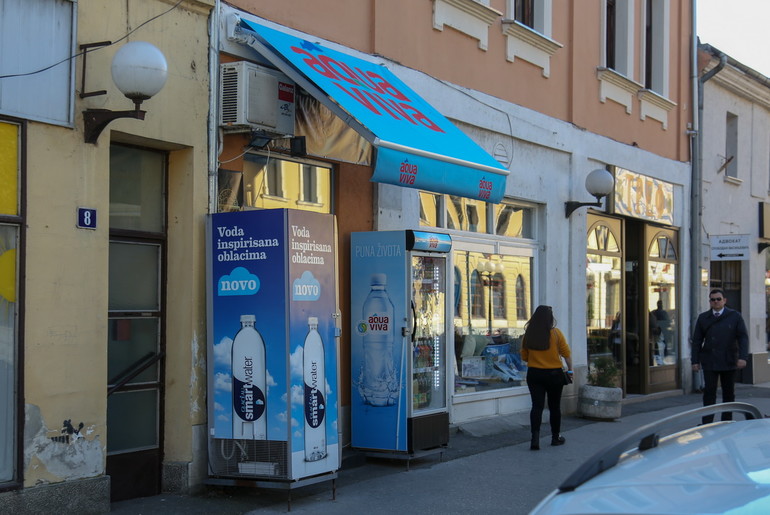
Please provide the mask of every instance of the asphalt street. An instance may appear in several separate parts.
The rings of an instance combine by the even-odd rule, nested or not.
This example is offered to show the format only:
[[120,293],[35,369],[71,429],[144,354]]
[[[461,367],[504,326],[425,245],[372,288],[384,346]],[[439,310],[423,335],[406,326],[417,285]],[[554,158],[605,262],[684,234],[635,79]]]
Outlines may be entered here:
[[[551,448],[547,435],[541,440],[541,451],[529,451],[529,430],[522,415],[470,422],[453,429],[448,447],[442,457],[437,454],[410,461],[408,468],[405,461],[353,456],[345,461],[336,481],[336,500],[330,481],[292,490],[290,504],[287,492],[243,487],[208,487],[203,494],[191,496],[166,494],[111,504],[112,514],[251,514],[288,513],[339,514],[444,514],[488,513],[527,514],[541,500],[582,463],[611,442],[644,425],[674,414],[701,406],[701,395],[668,394],[627,400],[624,404],[622,417],[615,421],[594,421],[572,416],[563,417],[563,429],[566,445]],[[770,385],[737,385],[737,401],[753,403],[764,413],[770,414]]]

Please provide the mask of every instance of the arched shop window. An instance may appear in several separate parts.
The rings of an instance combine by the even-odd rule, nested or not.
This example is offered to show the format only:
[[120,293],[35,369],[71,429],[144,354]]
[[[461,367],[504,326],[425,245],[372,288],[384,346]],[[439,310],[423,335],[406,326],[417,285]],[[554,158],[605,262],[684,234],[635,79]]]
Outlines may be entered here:
[[676,260],[677,258],[676,250],[670,238],[664,235],[662,235],[655,238],[650,248],[649,257],[652,259],[665,259]]
[[589,228],[587,236],[586,280],[586,318],[588,359],[590,363],[601,357],[612,357],[617,363],[621,363],[623,354],[622,341],[621,285],[622,271],[621,267],[622,257],[620,243],[620,235],[615,233],[610,225],[600,220]]

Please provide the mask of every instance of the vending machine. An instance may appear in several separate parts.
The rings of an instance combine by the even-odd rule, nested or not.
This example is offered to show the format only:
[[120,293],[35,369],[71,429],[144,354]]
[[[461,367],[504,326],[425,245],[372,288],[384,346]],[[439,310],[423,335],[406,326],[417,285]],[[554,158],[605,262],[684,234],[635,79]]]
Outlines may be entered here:
[[446,379],[447,335],[451,327],[447,289],[447,271],[451,240],[450,235],[408,230],[352,233],[351,238],[351,438],[353,447],[363,450],[407,455],[446,446],[449,437],[448,388]]
[[336,227],[333,215],[286,209],[276,209],[213,214],[209,216],[207,227],[208,259],[208,383],[209,483],[225,484],[231,481],[256,480],[291,483],[308,478],[335,476],[340,464],[338,425],[338,358],[339,316],[336,283]]

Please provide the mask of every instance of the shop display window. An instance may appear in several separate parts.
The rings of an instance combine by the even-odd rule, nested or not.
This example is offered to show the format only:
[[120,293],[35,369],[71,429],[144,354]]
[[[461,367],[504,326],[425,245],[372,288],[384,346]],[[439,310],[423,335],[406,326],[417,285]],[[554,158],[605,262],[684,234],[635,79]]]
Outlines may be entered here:
[[492,204],[477,200],[454,196],[444,195],[420,191],[420,225],[477,233],[484,233],[513,238],[534,239],[534,208],[530,206],[515,204],[509,201],[505,201],[499,204]]
[[16,260],[17,236],[18,232],[15,226],[0,224],[0,416],[0,482],[13,480],[15,455],[16,387],[15,363],[16,359],[16,327],[15,323],[18,306],[16,295],[17,287]]
[[433,193],[420,191],[420,226],[438,227],[440,226],[441,212],[441,195]]
[[[764,283],[765,287],[766,313],[766,321],[765,325],[766,329],[766,347],[769,352],[770,350],[770,251],[765,251],[765,258],[766,262]],[[770,356],[768,360],[770,363]]]
[[533,222],[532,220],[534,211],[533,208],[503,203],[494,206],[495,234],[505,236],[516,238],[525,238],[529,239],[533,238]]
[[532,257],[489,254],[471,251],[456,250],[454,254],[454,339],[455,393],[465,393],[507,388],[524,385],[527,367],[521,359],[521,341],[532,303]]
[[447,228],[457,230],[479,233],[488,233],[488,214],[487,203],[483,201],[450,195],[447,204]]
[[[588,360],[589,364],[603,357],[612,357],[616,363],[621,364],[626,354],[631,360],[635,353],[634,349],[623,349],[623,323],[621,293],[622,274],[621,269],[621,250],[618,237],[607,224],[600,222],[589,228],[587,239],[586,284],[586,319]],[[638,337],[628,334],[626,342],[627,346],[638,346]]]
[[21,182],[19,150],[20,146],[20,128],[17,124],[0,122],[0,246],[0,483],[13,481],[16,477],[17,443],[19,436],[16,431],[19,409],[17,370],[20,366],[18,362],[18,323],[21,314],[19,308],[22,304],[19,294],[19,241],[23,225],[20,209]]
[[243,171],[220,169],[218,175],[218,212],[238,211],[244,209],[253,209],[290,208],[331,214],[331,189],[332,173],[331,168],[314,163],[302,162],[279,158],[274,155],[248,153],[244,156]]

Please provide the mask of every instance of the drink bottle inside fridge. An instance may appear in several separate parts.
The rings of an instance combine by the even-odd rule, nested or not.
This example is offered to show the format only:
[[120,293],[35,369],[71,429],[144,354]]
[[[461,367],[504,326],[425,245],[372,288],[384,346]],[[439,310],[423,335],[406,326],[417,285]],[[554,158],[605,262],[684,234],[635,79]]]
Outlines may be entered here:
[[446,234],[407,230],[355,233],[351,237],[351,363],[352,369],[351,430],[352,446],[370,451],[411,454],[445,446],[448,441],[448,390],[446,378],[447,336],[450,326],[447,290],[447,271],[452,239]]

